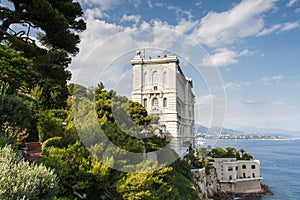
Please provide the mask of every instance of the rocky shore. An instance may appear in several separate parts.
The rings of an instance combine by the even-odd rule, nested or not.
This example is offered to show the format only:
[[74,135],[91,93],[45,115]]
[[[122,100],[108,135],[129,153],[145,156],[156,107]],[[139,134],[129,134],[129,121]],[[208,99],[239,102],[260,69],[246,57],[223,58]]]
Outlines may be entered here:
[[272,196],[273,194],[270,190],[268,186],[263,184],[261,184],[262,189],[260,192],[252,193],[236,193],[226,192],[222,191],[216,192],[213,193],[213,196],[208,196],[208,199],[221,200],[229,200],[237,198],[242,199],[255,198],[265,196]]

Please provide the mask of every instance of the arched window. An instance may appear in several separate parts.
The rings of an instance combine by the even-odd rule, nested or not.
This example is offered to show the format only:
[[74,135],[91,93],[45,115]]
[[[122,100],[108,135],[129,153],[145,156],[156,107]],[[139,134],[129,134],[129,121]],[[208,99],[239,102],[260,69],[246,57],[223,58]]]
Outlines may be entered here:
[[147,73],[145,71],[143,78],[143,84],[147,84]]
[[156,71],[154,71],[152,75],[152,83],[158,83],[158,72]]
[[165,70],[163,73],[163,84],[166,85],[167,85],[167,72]]
[[167,98],[164,98],[163,101],[163,107],[167,107]]
[[147,98],[144,98],[143,100],[143,104],[146,109],[147,107]]
[[153,107],[157,107],[158,105],[158,99],[157,98],[153,98],[152,101],[152,105]]

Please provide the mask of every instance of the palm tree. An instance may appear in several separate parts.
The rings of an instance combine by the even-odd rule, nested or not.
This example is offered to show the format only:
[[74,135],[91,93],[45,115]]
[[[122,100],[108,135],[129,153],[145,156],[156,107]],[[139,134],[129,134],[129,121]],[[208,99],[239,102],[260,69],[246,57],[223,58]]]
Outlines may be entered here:
[[238,151],[240,151],[242,155],[241,156],[242,158],[243,156],[246,151],[244,148],[242,148]]

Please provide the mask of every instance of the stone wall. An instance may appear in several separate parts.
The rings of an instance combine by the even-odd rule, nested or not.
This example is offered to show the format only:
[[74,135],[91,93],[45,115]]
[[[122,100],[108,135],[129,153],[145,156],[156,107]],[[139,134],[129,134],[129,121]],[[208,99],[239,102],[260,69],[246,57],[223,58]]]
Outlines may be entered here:
[[221,189],[221,191],[235,193],[252,193],[261,192],[262,188],[261,187],[260,180],[249,180],[245,181],[240,181],[232,183],[220,183]]
[[240,181],[235,184],[234,191],[236,193],[251,193],[260,192],[262,190],[260,182],[260,180],[250,180],[246,181]]

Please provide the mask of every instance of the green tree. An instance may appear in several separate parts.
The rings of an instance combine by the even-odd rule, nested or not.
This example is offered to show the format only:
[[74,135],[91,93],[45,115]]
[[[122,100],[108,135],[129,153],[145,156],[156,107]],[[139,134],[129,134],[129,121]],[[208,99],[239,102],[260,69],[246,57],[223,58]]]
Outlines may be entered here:
[[221,158],[226,156],[226,151],[221,147],[217,147],[213,149],[212,149],[208,155],[213,157],[214,158]]
[[1,187],[0,192],[0,199],[13,200],[30,199],[34,200],[45,199],[52,199],[57,194],[58,190],[58,181],[57,177],[52,170],[50,170],[40,163],[40,165],[30,164],[20,159],[19,155],[10,146],[6,146],[0,149],[0,183]]
[[226,147],[225,151],[226,150],[225,156],[226,154],[226,157],[232,158],[236,157],[237,154],[237,150],[235,148],[231,147]]
[[141,104],[137,102],[129,101],[129,111],[128,111],[131,118],[135,123],[136,124],[140,126],[144,126],[149,124],[151,119],[147,112],[146,108],[144,108]]
[[242,157],[240,158],[243,160],[252,160],[253,158],[253,156],[249,153],[244,153]]
[[[0,6],[0,19],[2,23],[0,27],[1,30],[0,35],[0,41],[7,41],[13,43],[17,40],[27,43],[33,43],[36,48],[35,39],[30,38],[35,30],[38,30],[37,35],[38,40],[46,47],[50,49],[60,49],[72,53],[77,53],[79,49],[75,46],[79,43],[79,37],[75,32],[84,30],[86,26],[83,20],[79,18],[83,13],[80,4],[71,0],[32,0],[28,1],[14,0],[9,0],[13,7],[8,7]],[[19,24],[23,25],[22,29],[12,28],[12,25],[17,25]]]
[[39,141],[42,142],[43,142],[49,138],[56,137],[61,137],[63,136],[63,132],[62,123],[66,117],[66,112],[65,114],[64,110],[46,110],[44,111],[40,111],[38,114],[38,119],[37,126],[39,137]]
[[123,199],[129,199],[133,200],[138,199],[170,199],[172,191],[172,183],[174,180],[170,175],[170,173],[173,169],[170,167],[166,167],[159,170],[147,172],[131,173],[126,173],[117,183],[117,190],[121,195]]
[[[32,0],[28,1],[10,0],[11,6],[8,7],[0,6],[0,19],[2,22],[0,26],[0,42],[8,44],[12,48],[20,54],[32,62],[32,69],[27,69],[25,74],[26,80],[30,79],[30,84],[24,85],[28,87],[28,94],[33,90],[32,94],[40,103],[44,109],[61,108],[65,106],[68,92],[66,86],[66,81],[70,79],[71,75],[67,68],[71,61],[71,55],[75,55],[79,51],[77,44],[80,42],[78,33],[86,28],[84,21],[80,17],[83,13],[79,3],[71,0]],[[18,76],[16,71],[12,71],[7,78],[11,79]],[[23,79],[19,78],[20,83],[24,83]]]
[[15,94],[11,95],[4,94],[0,94],[0,126],[1,136],[7,138],[8,142],[12,144],[15,144],[18,136],[23,133],[30,128],[31,128],[31,121],[32,113],[28,105],[24,99],[19,96]]
[[32,66],[33,67],[32,61],[22,56],[17,52],[8,46],[6,45],[1,45],[0,43],[0,58],[1,56],[0,65],[0,81],[3,83],[9,85],[6,89],[6,93],[9,94],[15,93],[17,90],[23,90],[23,92],[28,92],[32,86],[33,80],[32,82],[33,72]]
[[78,141],[74,144],[70,144],[67,148],[59,148],[52,146],[46,146],[43,150],[43,163],[48,167],[52,168],[58,176],[60,180],[60,190],[58,195],[59,197],[68,196],[74,196],[74,190],[80,194],[85,194],[89,197],[94,195],[94,193],[98,193],[105,189],[105,187],[108,187],[110,182],[109,176],[110,176],[111,169],[102,164],[98,162],[96,158],[90,154],[84,146]]

